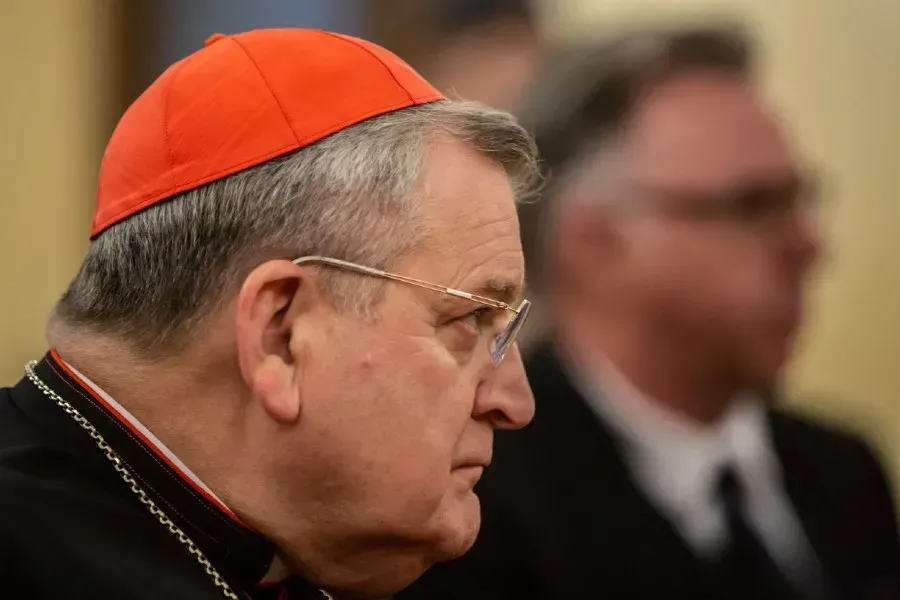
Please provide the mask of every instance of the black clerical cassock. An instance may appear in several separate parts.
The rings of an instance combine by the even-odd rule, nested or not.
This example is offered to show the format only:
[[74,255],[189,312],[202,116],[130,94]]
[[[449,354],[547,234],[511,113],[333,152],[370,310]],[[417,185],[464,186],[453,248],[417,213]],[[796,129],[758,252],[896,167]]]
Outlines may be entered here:
[[82,382],[53,352],[27,371],[26,377],[14,387],[0,389],[0,598],[57,599],[215,599],[219,598],[304,600],[330,597],[297,577],[274,585],[261,584],[274,558],[274,547],[189,478],[132,423],[118,415],[96,392]]

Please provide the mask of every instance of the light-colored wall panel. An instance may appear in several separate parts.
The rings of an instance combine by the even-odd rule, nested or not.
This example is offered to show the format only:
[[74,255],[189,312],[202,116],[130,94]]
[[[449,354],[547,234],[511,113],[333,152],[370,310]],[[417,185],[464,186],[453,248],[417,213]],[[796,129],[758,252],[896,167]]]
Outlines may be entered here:
[[43,331],[46,314],[75,271],[86,248],[98,163],[112,103],[113,45],[117,4],[114,0],[11,0],[0,3],[0,81],[4,82],[0,100],[0,180],[4,181],[0,204],[0,384],[10,384],[20,378],[25,360],[39,358],[44,351]]

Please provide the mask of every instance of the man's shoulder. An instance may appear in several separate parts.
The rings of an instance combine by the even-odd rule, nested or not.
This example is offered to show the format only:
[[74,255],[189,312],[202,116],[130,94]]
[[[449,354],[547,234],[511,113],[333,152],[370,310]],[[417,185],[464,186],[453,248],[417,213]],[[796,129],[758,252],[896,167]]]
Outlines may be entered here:
[[823,493],[845,498],[849,501],[864,497],[881,505],[886,515],[892,513],[893,499],[892,490],[877,447],[862,435],[846,427],[803,415],[789,409],[776,409],[771,412],[772,435],[776,451],[788,480],[801,480],[813,485]]
[[[75,516],[81,507],[94,505],[106,495],[122,496],[112,492],[117,486],[108,485],[116,479],[111,467],[105,471],[73,454],[64,447],[53,444],[52,440],[47,440],[23,418],[7,414],[10,418],[0,426],[0,528],[7,536],[16,531],[22,531],[35,527],[36,523],[52,521],[58,514],[69,513]],[[0,414],[5,413],[0,405]]]
[[[92,443],[85,432],[75,429],[72,434],[80,444],[73,445],[63,436],[55,436],[22,407],[24,403],[35,401],[33,397],[20,394],[16,388],[1,388],[0,393],[0,530],[7,541],[14,539],[21,543],[28,538],[30,532],[43,531],[52,536],[51,525],[64,526],[67,519],[96,524],[115,517],[115,511],[137,512],[127,490],[111,466],[99,452],[93,449]],[[85,454],[85,447],[93,451]]]
[[776,408],[771,411],[771,423],[773,436],[778,447],[808,452],[815,452],[820,459],[829,458],[841,458],[875,460],[875,452],[871,444],[864,436],[848,427],[807,415],[789,408]]
[[65,439],[56,439],[42,429],[38,421],[21,408],[34,399],[17,393],[17,388],[0,388],[0,502],[4,503],[15,498],[18,492],[30,487],[37,487],[44,482],[70,478],[82,467],[74,454],[66,448]]
[[51,598],[62,597],[126,597],[141,598],[178,597],[185,590],[199,590],[190,597],[216,597],[216,590],[174,537],[159,524],[141,504],[85,432],[75,428],[72,434],[81,444],[74,444],[50,433],[22,409],[23,403],[40,399],[0,388],[0,590],[19,585],[28,591],[15,597]]

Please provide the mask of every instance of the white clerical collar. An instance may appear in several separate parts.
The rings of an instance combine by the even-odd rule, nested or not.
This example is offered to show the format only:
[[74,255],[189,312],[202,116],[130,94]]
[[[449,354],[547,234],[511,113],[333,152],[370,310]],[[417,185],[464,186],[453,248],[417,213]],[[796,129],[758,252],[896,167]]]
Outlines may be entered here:
[[148,443],[152,445],[156,451],[165,457],[181,476],[190,481],[207,493],[227,511],[230,512],[226,505],[207,487],[193,471],[188,467],[160,440],[132,414],[95,383],[69,363],[62,361],[67,368],[85,385],[102,398],[119,419],[127,422],[140,432]]

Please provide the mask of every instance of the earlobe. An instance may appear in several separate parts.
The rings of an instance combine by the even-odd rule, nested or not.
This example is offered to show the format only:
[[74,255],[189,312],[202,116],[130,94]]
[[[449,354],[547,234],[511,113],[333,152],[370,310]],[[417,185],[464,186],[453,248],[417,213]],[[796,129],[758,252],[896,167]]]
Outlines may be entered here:
[[277,357],[269,355],[254,372],[249,383],[256,397],[270,416],[281,424],[290,424],[296,422],[300,415],[301,401],[299,387],[294,379],[292,368]]

